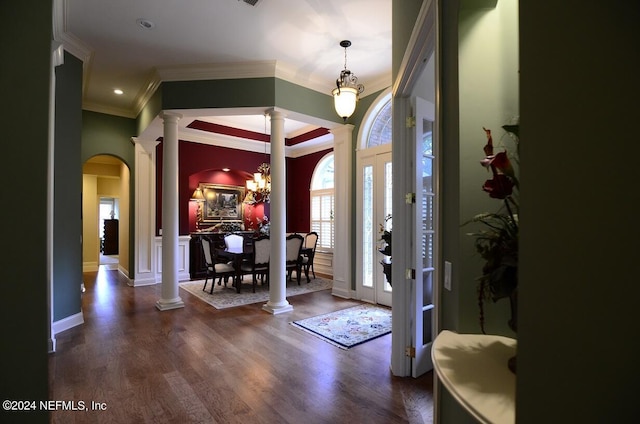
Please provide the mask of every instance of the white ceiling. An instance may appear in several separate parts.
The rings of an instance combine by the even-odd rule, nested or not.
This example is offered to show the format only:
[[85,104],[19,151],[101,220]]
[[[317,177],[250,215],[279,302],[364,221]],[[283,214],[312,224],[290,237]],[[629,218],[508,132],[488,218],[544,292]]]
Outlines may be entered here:
[[[84,61],[83,108],[133,118],[160,81],[207,73],[243,69],[276,69],[275,73],[280,77],[329,95],[339,73],[344,67],[344,50],[338,43],[344,39],[352,40],[352,46],[347,49],[348,67],[365,86],[364,96],[391,85],[391,0],[259,0],[255,7],[238,0],[54,0],[54,36],[69,51]],[[202,120],[263,132],[264,117],[261,111],[248,120],[237,116],[212,117],[198,116]],[[318,124],[294,116],[286,121],[286,137]],[[140,17],[154,23],[154,28],[146,29],[135,23]],[[112,91],[118,87],[125,93],[118,97]]]

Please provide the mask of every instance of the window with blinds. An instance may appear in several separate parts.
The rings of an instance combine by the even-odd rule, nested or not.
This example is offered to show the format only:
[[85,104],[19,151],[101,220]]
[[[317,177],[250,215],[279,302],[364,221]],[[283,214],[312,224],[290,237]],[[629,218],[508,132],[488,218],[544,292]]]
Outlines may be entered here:
[[332,251],[334,246],[334,224],[333,220],[334,200],[334,194],[333,189],[325,189],[321,190],[313,190],[311,193],[311,231],[317,232],[319,236],[317,244],[317,249],[327,251]]
[[317,165],[313,175],[310,194],[311,204],[311,230],[318,233],[317,249],[325,251],[333,251],[334,245],[334,172],[334,160],[333,152],[321,159]]

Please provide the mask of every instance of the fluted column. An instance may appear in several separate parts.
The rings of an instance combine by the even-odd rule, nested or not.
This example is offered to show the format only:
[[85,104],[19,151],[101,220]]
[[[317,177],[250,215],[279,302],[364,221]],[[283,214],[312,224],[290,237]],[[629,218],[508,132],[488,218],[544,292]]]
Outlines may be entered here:
[[271,212],[270,225],[271,255],[270,253],[269,298],[268,304],[263,305],[262,309],[273,314],[277,314],[294,310],[286,299],[286,268],[285,264],[286,256],[285,236],[286,228],[286,181],[285,156],[284,113],[274,110],[270,110],[271,124],[271,137],[270,141],[271,151],[271,185],[270,208]]
[[183,116],[175,113],[163,113],[162,117],[164,123],[163,148],[162,202],[162,278],[161,297],[156,304],[157,308],[162,311],[184,307],[184,303],[180,297],[178,291],[178,241],[179,235],[178,190],[178,121]]

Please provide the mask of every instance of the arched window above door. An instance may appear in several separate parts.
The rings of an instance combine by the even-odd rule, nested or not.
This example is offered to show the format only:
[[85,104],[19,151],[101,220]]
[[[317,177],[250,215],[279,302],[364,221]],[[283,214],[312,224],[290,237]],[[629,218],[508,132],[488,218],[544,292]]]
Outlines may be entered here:
[[385,145],[390,145],[392,140],[392,96],[391,87],[382,92],[369,108],[362,120],[362,124],[358,136],[360,150]]
[[367,137],[367,147],[372,147],[391,143],[392,137],[392,116],[391,99],[386,101],[375,117],[372,124]]

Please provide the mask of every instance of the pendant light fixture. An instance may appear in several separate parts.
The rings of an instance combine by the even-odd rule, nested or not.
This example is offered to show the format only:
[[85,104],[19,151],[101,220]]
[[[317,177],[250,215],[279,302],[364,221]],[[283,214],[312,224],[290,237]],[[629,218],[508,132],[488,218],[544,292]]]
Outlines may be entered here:
[[344,70],[341,71],[336,83],[337,88],[333,89],[332,93],[334,100],[334,106],[337,113],[346,122],[349,117],[354,113],[359,96],[364,90],[364,85],[358,83],[358,79],[351,71],[347,69],[347,48],[351,45],[351,41],[347,40],[340,41],[340,46],[344,48],[345,61],[344,64]]

